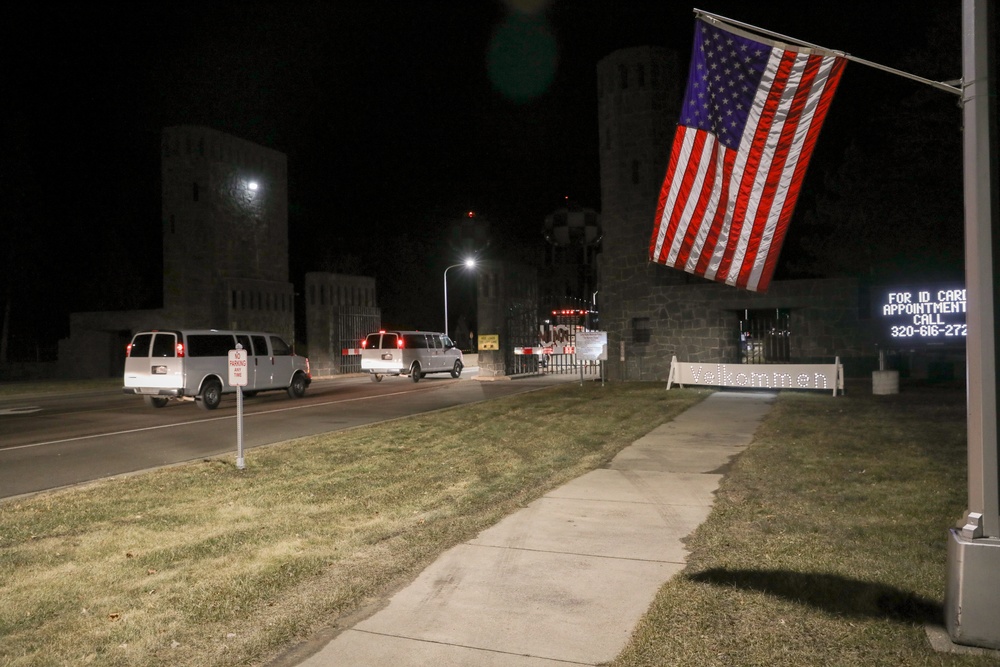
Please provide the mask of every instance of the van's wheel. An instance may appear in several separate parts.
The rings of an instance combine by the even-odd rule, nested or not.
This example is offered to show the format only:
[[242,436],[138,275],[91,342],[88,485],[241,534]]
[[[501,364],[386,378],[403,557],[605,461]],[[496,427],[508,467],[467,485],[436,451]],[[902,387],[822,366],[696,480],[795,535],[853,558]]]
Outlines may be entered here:
[[419,363],[414,363],[411,369],[411,378],[413,382],[418,382],[421,377],[420,367]]
[[147,395],[143,397],[145,403],[148,407],[157,408],[162,408],[166,406],[168,402],[168,398]]
[[460,377],[462,370],[462,364],[460,361],[456,360],[452,370],[451,371],[451,377],[457,379]]
[[375,382],[379,382],[383,379],[381,374],[374,373],[370,373],[370,377],[371,381]]
[[290,398],[294,399],[298,399],[304,396],[306,389],[305,377],[300,373],[296,373],[293,377],[290,384],[287,389],[287,392]]
[[197,403],[202,409],[209,410],[213,410],[217,408],[221,402],[222,390],[220,383],[216,380],[210,380],[205,382],[198,397]]

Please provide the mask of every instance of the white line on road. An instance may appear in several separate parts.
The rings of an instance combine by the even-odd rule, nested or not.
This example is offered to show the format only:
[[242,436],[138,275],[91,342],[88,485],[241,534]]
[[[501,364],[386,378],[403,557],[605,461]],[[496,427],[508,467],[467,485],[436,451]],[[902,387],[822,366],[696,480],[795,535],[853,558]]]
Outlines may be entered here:
[[17,415],[28,414],[40,411],[42,408],[35,406],[28,406],[24,407],[20,407],[0,409],[0,416],[5,415]]
[[[184,422],[131,429],[49,441],[4,447],[0,447],[0,453],[27,448],[31,448],[86,440],[104,437],[109,437],[133,433],[179,427],[212,421],[235,419],[236,415],[225,416]],[[246,418],[255,416],[331,405],[413,393],[435,389],[435,386],[405,391],[361,397],[342,399],[320,403],[306,404],[244,414]]]

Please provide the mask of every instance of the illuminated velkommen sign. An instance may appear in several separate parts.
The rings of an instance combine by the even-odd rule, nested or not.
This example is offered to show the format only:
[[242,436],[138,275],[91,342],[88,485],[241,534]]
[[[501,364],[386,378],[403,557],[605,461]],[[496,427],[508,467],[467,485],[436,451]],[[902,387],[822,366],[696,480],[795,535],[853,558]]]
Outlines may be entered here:
[[875,303],[876,315],[882,322],[881,333],[886,342],[917,343],[921,342],[941,344],[951,342],[964,345],[966,334],[966,290],[961,287],[948,286],[916,289],[902,288],[890,288],[878,293],[878,299]]
[[668,381],[668,390],[673,385],[698,385],[735,388],[760,389],[811,389],[829,391],[836,397],[838,389],[843,393],[844,385],[843,369],[838,356],[832,364],[745,364],[697,363],[679,362],[673,356]]

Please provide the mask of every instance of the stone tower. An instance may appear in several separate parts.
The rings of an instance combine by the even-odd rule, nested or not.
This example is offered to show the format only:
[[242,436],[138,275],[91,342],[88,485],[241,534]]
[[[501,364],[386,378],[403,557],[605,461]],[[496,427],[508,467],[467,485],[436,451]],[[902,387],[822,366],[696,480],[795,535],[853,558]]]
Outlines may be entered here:
[[651,326],[650,297],[654,284],[686,283],[685,273],[665,270],[648,262],[648,250],[659,192],[665,174],[680,101],[680,85],[676,54],[664,48],[643,46],[616,51],[600,61],[597,65],[599,141],[603,238],[599,266],[599,291],[597,301],[602,328],[608,332],[609,358],[608,363],[609,378],[635,377],[622,367],[621,356],[641,366],[649,342]]
[[177,126],[164,129],[162,136],[162,203],[164,282],[164,309],[176,326],[216,328],[239,328],[273,331],[294,339],[294,293],[288,271],[287,160],[284,154],[208,128],[196,126]]

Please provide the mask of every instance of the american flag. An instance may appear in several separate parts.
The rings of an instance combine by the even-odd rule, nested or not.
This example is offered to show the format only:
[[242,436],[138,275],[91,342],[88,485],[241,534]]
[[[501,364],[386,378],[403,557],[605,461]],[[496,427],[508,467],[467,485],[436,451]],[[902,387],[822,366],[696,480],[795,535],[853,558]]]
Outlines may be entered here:
[[759,292],[767,291],[813,147],[846,62],[844,57],[811,49],[777,43],[698,18],[687,87],[659,201],[650,248],[650,260],[713,280]]

